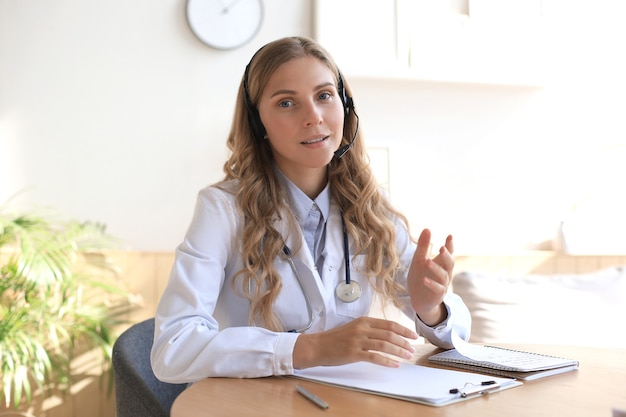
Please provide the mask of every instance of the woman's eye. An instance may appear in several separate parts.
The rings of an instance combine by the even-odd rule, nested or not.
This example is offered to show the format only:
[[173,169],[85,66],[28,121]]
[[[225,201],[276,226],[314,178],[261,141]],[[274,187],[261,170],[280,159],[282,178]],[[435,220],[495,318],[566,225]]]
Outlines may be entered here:
[[293,102],[288,100],[283,100],[285,101],[280,101],[278,104],[278,106],[284,108],[291,107],[293,104]]
[[331,98],[331,94],[328,92],[324,92],[319,95],[319,99],[322,100],[327,100]]

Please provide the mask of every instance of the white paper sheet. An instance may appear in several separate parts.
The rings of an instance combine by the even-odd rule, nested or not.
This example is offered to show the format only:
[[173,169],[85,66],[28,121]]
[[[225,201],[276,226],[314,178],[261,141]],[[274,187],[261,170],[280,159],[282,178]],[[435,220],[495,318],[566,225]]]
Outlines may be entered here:
[[457,352],[466,357],[472,359],[476,361],[489,361],[492,355],[487,351],[484,350],[482,346],[477,345],[473,345],[467,342],[461,338],[453,331],[451,335],[453,345]]
[[295,371],[294,376],[301,378],[385,396],[431,405],[440,406],[464,400],[459,393],[451,395],[450,390],[455,388],[460,391],[478,386],[485,381],[495,381],[498,387],[496,391],[521,385],[521,383],[509,378],[499,378],[482,374],[464,372],[426,367],[418,365],[404,363],[398,368],[389,368],[365,362],[359,362],[340,366],[318,367]]

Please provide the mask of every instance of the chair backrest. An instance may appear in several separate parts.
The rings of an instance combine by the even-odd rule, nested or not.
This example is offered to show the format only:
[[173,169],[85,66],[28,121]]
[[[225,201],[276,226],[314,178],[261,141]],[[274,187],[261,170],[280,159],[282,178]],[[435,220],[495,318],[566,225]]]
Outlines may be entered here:
[[153,342],[154,332],[154,318],[135,324],[122,333],[116,341],[113,348],[112,362],[114,371],[114,375],[116,402],[116,417],[169,417],[172,404],[176,397],[186,388],[188,384],[171,384],[160,381],[154,375],[150,362],[150,353]]

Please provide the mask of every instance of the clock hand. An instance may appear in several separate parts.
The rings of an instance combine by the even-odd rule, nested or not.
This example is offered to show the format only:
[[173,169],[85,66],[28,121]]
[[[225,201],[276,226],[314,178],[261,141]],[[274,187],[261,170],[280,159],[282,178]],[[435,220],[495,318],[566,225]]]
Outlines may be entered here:
[[230,4],[224,7],[222,11],[222,14],[226,14],[241,0],[233,0]]

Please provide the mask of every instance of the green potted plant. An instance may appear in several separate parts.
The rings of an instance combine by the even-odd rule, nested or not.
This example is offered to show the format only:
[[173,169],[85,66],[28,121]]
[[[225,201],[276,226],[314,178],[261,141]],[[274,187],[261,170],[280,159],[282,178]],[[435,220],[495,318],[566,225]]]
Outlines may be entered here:
[[0,207],[0,384],[3,406],[16,409],[31,402],[33,395],[45,396],[52,390],[66,390],[72,383],[71,361],[77,352],[94,349],[101,350],[103,372],[109,366],[112,345],[115,339],[114,330],[132,304],[131,295],[125,290],[107,257],[105,249],[113,249],[115,241],[106,232],[101,224],[70,221],[51,221],[33,214],[8,214]]

